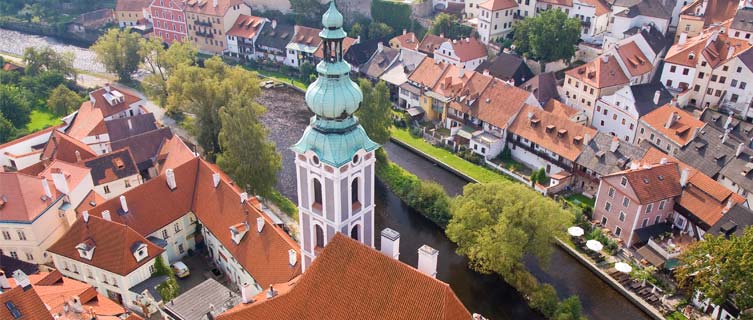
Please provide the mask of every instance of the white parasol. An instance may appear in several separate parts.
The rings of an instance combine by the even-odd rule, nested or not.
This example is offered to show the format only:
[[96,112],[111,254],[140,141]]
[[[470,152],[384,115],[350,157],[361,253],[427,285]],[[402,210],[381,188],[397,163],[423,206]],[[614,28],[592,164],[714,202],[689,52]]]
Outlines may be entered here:
[[587,248],[593,251],[597,251],[596,252],[603,250],[603,246],[599,241],[595,240],[588,240],[586,243]]
[[624,273],[629,273],[632,271],[632,267],[628,264],[623,262],[617,262],[614,267],[615,267],[616,270],[621,272]]
[[574,237],[579,237],[583,235],[584,234],[584,230],[581,227],[575,226],[568,228],[567,233],[568,231],[568,234]]

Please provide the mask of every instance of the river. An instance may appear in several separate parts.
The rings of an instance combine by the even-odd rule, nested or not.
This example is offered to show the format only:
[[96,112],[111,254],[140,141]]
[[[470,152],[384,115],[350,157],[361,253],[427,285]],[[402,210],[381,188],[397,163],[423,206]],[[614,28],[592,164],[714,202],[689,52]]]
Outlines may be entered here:
[[[417,266],[417,249],[425,243],[439,251],[438,278],[450,285],[461,300],[470,311],[479,313],[491,319],[542,319],[541,315],[530,309],[517,291],[496,275],[482,275],[468,268],[468,259],[455,253],[456,246],[445,236],[443,230],[406,205],[377,179],[375,186],[375,222],[377,231],[387,227],[394,229],[401,233],[400,260],[412,266]],[[634,320],[649,319],[645,314],[564,251],[557,246],[552,254],[549,268],[542,268],[532,259],[526,263],[538,280],[554,285],[561,298],[576,294],[581,298],[584,313],[589,319],[602,320]],[[282,170],[278,178],[278,187],[284,195],[296,202],[295,170],[293,153],[287,148],[297,141],[309,121],[302,95],[290,89],[279,91],[265,90],[258,101],[267,107],[269,111],[262,121],[270,129],[270,136],[283,156]],[[393,143],[389,143],[384,146],[391,160],[421,178],[438,182],[452,195],[460,194],[466,181],[417,155]],[[377,234],[377,248],[379,243]]]
[[23,55],[25,49],[29,47],[41,48],[42,47],[49,47],[60,53],[69,53],[74,56],[73,65],[75,69],[96,73],[105,73],[106,71],[103,65],[96,61],[96,55],[89,49],[63,43],[59,42],[52,38],[26,34],[15,31],[0,28],[0,53],[6,53],[12,55],[19,56]]

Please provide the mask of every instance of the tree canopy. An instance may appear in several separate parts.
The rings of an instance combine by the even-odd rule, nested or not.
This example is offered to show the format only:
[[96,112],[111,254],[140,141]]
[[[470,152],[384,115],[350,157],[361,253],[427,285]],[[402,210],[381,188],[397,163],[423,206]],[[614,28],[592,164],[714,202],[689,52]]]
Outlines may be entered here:
[[0,85],[0,112],[14,127],[19,128],[25,127],[25,126],[30,120],[30,114],[31,110],[30,105],[27,99],[20,88],[13,85]]
[[[753,235],[753,227],[747,227],[742,236],[732,236],[728,239],[723,236],[707,235],[704,241],[698,241],[685,250],[680,256],[681,263],[676,272],[676,276],[681,285],[701,292],[705,297],[710,299],[714,304],[721,305],[727,298],[732,298],[739,310],[747,310],[753,307],[753,283],[750,278],[753,274]],[[753,314],[745,313],[746,319],[753,319]]]
[[390,128],[392,124],[390,111],[391,105],[389,90],[385,82],[381,81],[375,85],[365,79],[359,79],[359,85],[363,93],[363,101],[359,109],[355,114],[371,139],[380,144],[384,144],[388,142],[390,135]]
[[63,84],[61,84],[54,89],[53,89],[48,98],[47,103],[49,109],[58,116],[62,116],[66,115],[73,110],[79,107],[82,100],[80,96]]
[[137,34],[131,32],[129,27],[123,30],[114,28],[109,30],[107,33],[100,37],[97,41],[91,48],[96,54],[99,61],[104,65],[108,72],[116,73],[120,81],[130,81],[132,73],[138,70],[139,65],[142,60],[141,37]]
[[223,171],[232,177],[235,183],[253,194],[269,197],[274,191],[277,173],[281,168],[281,156],[276,152],[274,144],[270,143],[268,139],[268,131],[259,120],[262,114],[266,112],[265,108],[254,101],[253,97],[259,94],[259,87],[254,83],[250,84],[257,90],[248,92],[253,96],[247,96],[242,99],[231,99],[228,104],[220,109],[221,129],[219,135],[219,141],[222,151],[217,159],[217,163]]
[[561,60],[568,62],[575,55],[576,45],[580,38],[581,27],[579,19],[573,18],[568,18],[567,14],[560,10],[546,10],[533,17],[528,17],[521,21],[513,25],[513,42],[516,48],[515,50],[519,53],[542,62],[549,62]]
[[429,30],[430,33],[436,35],[443,35],[447,38],[454,39],[469,37],[474,32],[472,28],[459,23],[458,18],[452,15],[444,13],[440,13],[435,18]]
[[168,90],[167,89],[167,80],[172,73],[181,65],[193,65],[196,61],[197,51],[190,42],[175,42],[167,50],[158,38],[141,39],[140,50],[140,54],[143,58],[144,65],[150,73],[142,80],[142,85],[147,95],[158,102],[160,106],[164,107],[167,103]]
[[380,22],[374,22],[369,25],[368,30],[368,39],[381,39],[389,37],[394,34],[394,29],[388,25],[384,23]]
[[73,54],[69,53],[59,53],[48,47],[39,48],[29,47],[25,49],[23,56],[23,60],[26,66],[25,71],[27,75],[35,76],[47,71],[52,72],[57,72],[66,77],[75,78],[76,74],[73,64]]
[[320,27],[321,15],[324,11],[325,5],[318,0],[289,0],[292,12],[295,17],[295,23],[298,24],[313,27]]

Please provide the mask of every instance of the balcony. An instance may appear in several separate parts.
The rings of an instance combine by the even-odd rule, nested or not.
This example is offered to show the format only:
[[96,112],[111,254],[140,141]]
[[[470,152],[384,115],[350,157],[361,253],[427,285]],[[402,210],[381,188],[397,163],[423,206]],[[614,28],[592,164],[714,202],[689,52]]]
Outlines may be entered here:
[[195,21],[194,19],[194,24],[200,26],[204,26],[211,27],[212,25],[213,24],[209,21],[202,21],[198,19],[196,19]]
[[212,39],[214,35],[212,34],[214,33],[209,32],[197,31],[196,34],[197,36]]

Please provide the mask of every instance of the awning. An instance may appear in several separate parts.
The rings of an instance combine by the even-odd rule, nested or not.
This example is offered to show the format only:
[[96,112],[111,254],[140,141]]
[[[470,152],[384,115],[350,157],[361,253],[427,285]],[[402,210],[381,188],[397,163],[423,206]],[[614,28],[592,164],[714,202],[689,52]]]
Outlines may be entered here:
[[637,250],[637,254],[651,264],[659,268],[663,266],[666,260],[662,256],[647,245],[642,247]]
[[416,107],[412,107],[407,110],[407,112],[411,117],[415,117],[420,115],[424,113],[425,111],[421,108]]

